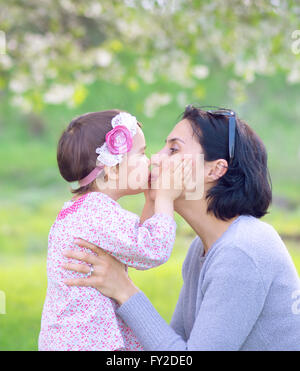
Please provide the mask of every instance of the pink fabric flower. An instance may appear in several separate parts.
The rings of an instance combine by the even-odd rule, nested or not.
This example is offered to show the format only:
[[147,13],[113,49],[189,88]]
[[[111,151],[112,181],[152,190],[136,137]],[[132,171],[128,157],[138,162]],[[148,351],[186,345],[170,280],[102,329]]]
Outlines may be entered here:
[[106,141],[107,147],[110,153],[116,155],[122,154],[126,153],[130,151],[132,147],[132,136],[129,130],[124,126],[119,125],[114,127],[114,129],[113,129],[106,134]]

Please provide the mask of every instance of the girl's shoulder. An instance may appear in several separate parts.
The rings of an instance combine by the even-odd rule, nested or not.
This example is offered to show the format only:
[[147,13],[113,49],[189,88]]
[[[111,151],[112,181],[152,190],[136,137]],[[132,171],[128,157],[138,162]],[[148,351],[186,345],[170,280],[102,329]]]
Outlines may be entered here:
[[99,192],[90,192],[83,195],[74,201],[72,200],[65,202],[62,208],[57,217],[57,221],[64,219],[68,216],[72,215],[79,212],[83,213],[87,212],[88,213],[92,213],[98,210],[102,210],[115,208],[120,208],[119,204],[108,196],[103,193]]
[[[82,209],[81,209],[83,213],[92,214],[95,216],[100,215],[98,216],[103,216],[103,212],[105,215],[119,213],[121,209],[120,204],[107,195],[101,192],[89,192],[83,200],[82,203]],[[80,197],[79,199],[76,201],[80,201]]]
[[88,192],[90,193],[86,194],[86,202],[89,203],[93,203],[97,205],[100,203],[100,204],[104,206],[115,207],[119,208],[121,207],[118,202],[117,202],[107,195],[101,192]]

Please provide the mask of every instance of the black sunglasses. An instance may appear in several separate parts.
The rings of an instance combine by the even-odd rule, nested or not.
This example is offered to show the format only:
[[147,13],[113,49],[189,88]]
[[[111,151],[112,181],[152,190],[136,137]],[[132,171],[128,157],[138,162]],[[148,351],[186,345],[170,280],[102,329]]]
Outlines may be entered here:
[[[228,117],[229,123],[229,164],[231,164],[233,160],[234,156],[235,144],[236,121],[236,116],[235,112],[229,109],[223,108],[219,108],[215,110],[207,110],[206,112],[211,115],[214,116],[221,116]],[[187,109],[198,109],[192,105],[188,105],[190,106],[187,106]],[[212,106],[206,106],[204,107],[199,107],[199,109],[207,108]],[[218,107],[213,107],[216,108]]]

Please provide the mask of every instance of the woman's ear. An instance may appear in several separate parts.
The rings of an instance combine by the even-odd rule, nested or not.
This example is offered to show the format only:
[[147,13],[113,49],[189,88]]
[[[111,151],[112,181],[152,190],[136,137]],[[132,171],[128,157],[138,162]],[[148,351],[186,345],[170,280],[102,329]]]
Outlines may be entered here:
[[218,159],[218,160],[211,162],[210,168],[208,173],[207,176],[211,181],[216,181],[220,178],[226,173],[228,168],[228,164],[226,160],[222,159]]

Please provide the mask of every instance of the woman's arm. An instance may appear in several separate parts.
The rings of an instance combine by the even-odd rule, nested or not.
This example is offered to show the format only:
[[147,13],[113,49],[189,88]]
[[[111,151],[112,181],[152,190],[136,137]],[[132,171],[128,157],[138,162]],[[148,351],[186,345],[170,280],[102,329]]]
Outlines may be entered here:
[[[199,290],[199,296],[203,296],[199,309],[195,314],[195,322],[187,340],[168,325],[155,309],[145,295],[131,282],[124,269],[119,263],[112,260],[113,258],[102,253],[96,275],[89,280],[94,280],[93,285],[106,295],[116,300],[121,305],[117,312],[133,331],[143,346],[147,350],[239,350],[254,326],[263,307],[266,295],[265,290],[258,271],[251,259],[241,250],[231,247],[222,249],[217,255],[207,271],[202,286]],[[73,280],[72,285],[89,285],[87,280]],[[197,300],[189,297],[187,291],[182,300]]]
[[[145,350],[206,350],[210,351],[225,350],[239,350],[252,330],[261,312],[266,298],[266,293],[260,273],[251,258],[240,249],[228,247],[218,254],[207,270],[202,286],[198,288],[199,296],[203,296],[199,309],[195,314],[195,322],[187,340],[178,334],[163,320],[147,298],[142,292],[135,293],[118,309],[118,313],[125,322],[132,328]],[[189,301],[194,300],[186,293],[185,299]]]
[[[68,279],[63,282],[69,286],[93,287],[101,291],[104,295],[115,299],[120,305],[129,299],[133,295],[140,291],[134,284],[128,275],[125,265],[93,244],[81,239],[76,239],[75,243],[82,248],[91,250],[94,254],[90,254],[72,250],[63,251],[63,255],[68,258],[78,260],[87,264],[83,264],[69,263],[62,265],[64,269],[80,273],[89,273],[90,271],[88,264],[93,265],[94,270],[91,276],[87,278],[80,278]],[[108,284],[106,289],[106,280],[111,280],[119,284],[114,288]]]

